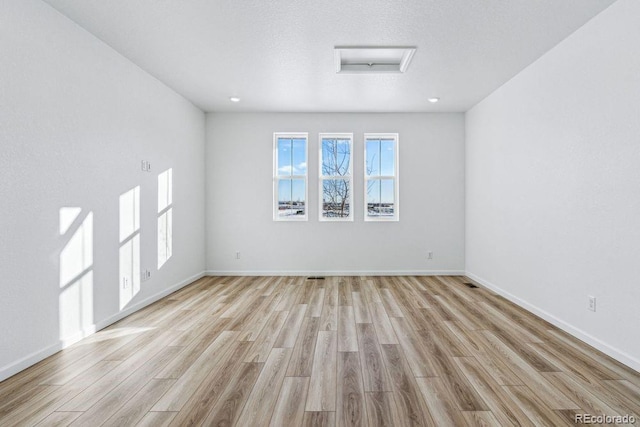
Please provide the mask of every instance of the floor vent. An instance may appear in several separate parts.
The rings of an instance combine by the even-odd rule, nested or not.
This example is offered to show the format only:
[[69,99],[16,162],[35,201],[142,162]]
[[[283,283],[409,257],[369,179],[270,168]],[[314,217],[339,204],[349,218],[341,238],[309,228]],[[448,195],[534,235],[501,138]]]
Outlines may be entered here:
[[311,276],[306,278],[308,279],[306,280],[325,280],[325,277],[319,276]]
[[466,286],[470,288],[478,288],[478,286],[474,285],[476,284],[468,283],[462,283]]

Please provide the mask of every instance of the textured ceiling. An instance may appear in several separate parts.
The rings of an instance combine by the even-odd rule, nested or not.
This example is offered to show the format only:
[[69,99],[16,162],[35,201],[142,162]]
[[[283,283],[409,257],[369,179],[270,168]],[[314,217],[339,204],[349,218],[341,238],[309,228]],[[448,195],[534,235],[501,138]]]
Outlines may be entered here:
[[[457,112],[466,111],[608,6],[614,0],[323,0],[44,0],[205,111],[372,112]],[[406,74],[335,74],[333,46],[417,46],[417,51]],[[430,97],[441,97],[441,102],[433,105],[426,100]],[[228,102],[231,95],[242,97],[238,104]]]

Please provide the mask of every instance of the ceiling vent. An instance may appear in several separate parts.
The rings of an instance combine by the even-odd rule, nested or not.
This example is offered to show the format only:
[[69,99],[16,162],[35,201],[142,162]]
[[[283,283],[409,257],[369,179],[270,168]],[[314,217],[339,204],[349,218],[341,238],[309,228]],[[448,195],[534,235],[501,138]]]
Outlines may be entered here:
[[334,48],[335,54],[336,73],[405,73],[416,50],[416,47],[341,47],[337,46]]

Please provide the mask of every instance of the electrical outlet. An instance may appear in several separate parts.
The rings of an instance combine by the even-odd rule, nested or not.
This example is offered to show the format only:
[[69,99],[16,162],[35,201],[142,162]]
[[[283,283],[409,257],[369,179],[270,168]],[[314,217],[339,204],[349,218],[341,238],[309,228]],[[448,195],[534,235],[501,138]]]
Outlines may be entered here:
[[142,171],[149,172],[151,171],[151,164],[149,161],[143,160],[141,162],[141,167]]
[[141,271],[141,282],[144,282],[150,279],[151,275],[151,272],[148,270],[145,270]]
[[241,255],[240,251],[236,251],[236,258],[238,261],[241,257]]
[[427,255],[427,259],[431,260],[432,258],[433,260],[433,252],[429,251]]
[[588,296],[588,306],[587,308],[591,311],[595,312],[596,310],[596,297],[594,296]]

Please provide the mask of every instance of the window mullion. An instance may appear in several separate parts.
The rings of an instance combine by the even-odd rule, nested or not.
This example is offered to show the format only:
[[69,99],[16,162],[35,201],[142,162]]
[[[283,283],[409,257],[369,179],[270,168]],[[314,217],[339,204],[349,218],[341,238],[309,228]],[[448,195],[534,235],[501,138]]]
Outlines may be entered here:
[[378,140],[379,158],[379,164],[378,173],[381,174],[382,170],[381,154],[382,150],[382,140]]

